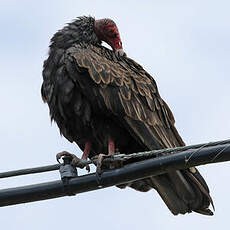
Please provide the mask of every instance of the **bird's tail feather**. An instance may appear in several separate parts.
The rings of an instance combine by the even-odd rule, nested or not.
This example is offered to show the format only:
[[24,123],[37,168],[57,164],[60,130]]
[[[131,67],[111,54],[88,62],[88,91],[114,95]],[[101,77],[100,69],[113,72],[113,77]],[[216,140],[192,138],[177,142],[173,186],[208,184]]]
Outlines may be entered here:
[[181,214],[189,213],[193,211],[202,214],[209,215],[213,215],[212,211],[208,208],[211,203],[214,209],[212,200],[209,194],[209,190],[207,185],[205,181],[196,168],[192,168],[190,169],[173,171],[169,173],[132,182],[129,186],[139,191],[145,192],[152,188],[156,189],[159,194],[167,206],[174,215]]

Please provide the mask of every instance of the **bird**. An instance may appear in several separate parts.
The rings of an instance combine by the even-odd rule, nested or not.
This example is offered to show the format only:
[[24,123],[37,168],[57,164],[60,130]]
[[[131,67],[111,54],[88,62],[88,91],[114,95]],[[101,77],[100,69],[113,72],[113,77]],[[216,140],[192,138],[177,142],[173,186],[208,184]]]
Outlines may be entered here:
[[[155,80],[142,66],[127,56],[123,49],[123,46],[118,28],[115,22],[109,18],[99,19],[89,16],[82,16],[76,18],[54,34],[50,42],[48,57],[43,63],[43,82],[41,88],[41,93],[43,101],[48,104],[51,120],[56,122],[61,134],[69,141],[78,145],[83,152],[81,159],[97,157],[102,159],[104,155],[110,156],[118,152],[126,154],[137,152],[177,147],[185,145],[175,126],[175,120],[172,112],[167,104],[161,97]],[[208,186],[196,167],[181,170],[171,171],[165,174],[134,181],[117,187],[122,188],[129,187],[141,192],[146,192],[152,189],[156,190],[170,211],[175,215],[194,212],[210,216],[214,214],[209,208],[213,203]],[[111,49],[104,46],[102,42],[108,43]]]

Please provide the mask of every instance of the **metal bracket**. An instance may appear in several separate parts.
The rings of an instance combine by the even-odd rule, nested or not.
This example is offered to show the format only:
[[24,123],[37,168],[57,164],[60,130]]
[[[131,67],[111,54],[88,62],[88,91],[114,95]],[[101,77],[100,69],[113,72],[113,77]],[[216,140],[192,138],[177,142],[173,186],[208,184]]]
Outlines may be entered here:
[[70,187],[69,184],[70,179],[73,178],[77,177],[78,175],[77,169],[71,164],[72,160],[72,157],[70,156],[65,156],[61,159],[63,159],[63,164],[61,165],[60,166],[59,170],[63,184],[63,189],[65,193],[69,196],[72,196],[76,194],[72,192]]

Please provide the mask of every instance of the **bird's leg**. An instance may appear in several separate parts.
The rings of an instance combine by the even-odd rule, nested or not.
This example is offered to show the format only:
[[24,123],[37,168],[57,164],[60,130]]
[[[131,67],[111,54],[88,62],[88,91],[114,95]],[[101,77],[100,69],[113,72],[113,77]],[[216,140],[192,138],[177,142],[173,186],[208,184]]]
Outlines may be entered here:
[[88,157],[90,153],[91,149],[91,142],[89,141],[88,140],[85,144],[83,153],[81,159],[83,160],[87,160]]
[[111,138],[109,138],[108,143],[108,156],[110,156],[114,155],[115,151],[115,147],[114,140]]
[[114,141],[110,136],[108,139],[108,152],[107,156],[106,154],[100,154],[98,155],[97,164],[97,168],[96,170],[98,174],[101,174],[102,172],[101,168],[102,166],[102,162],[104,158],[109,157],[115,154],[115,146]]
[[[83,153],[81,159],[83,160],[87,160],[88,157],[90,153],[91,149],[91,142],[89,141],[88,140],[85,144]],[[89,173],[90,171],[90,166],[88,165],[87,164],[86,168]]]

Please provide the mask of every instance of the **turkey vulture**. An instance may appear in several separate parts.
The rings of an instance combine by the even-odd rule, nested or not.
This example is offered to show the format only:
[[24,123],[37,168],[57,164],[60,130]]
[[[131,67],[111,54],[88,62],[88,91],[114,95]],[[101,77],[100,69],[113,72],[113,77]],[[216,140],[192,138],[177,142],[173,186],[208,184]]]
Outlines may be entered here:
[[[101,153],[112,155],[117,150],[122,153],[129,154],[136,152],[181,146],[185,145],[174,125],[174,118],[172,112],[159,94],[156,83],[150,74],[145,71],[142,67],[123,52],[121,39],[116,25],[111,19],[104,19],[96,20],[92,17],[79,17],[57,32],[51,40],[49,55],[43,66],[43,82],[41,90],[43,101],[48,103],[51,119],[56,122],[62,135],[79,146],[83,152],[82,159],[91,158]],[[123,187],[128,186],[144,193],[154,187],[170,210],[174,215],[195,212],[208,215],[214,215],[208,207],[212,202],[206,182],[195,167],[190,169],[173,171],[166,174],[135,181],[129,184],[118,186]],[[110,45],[112,50],[102,46],[102,40]]]

